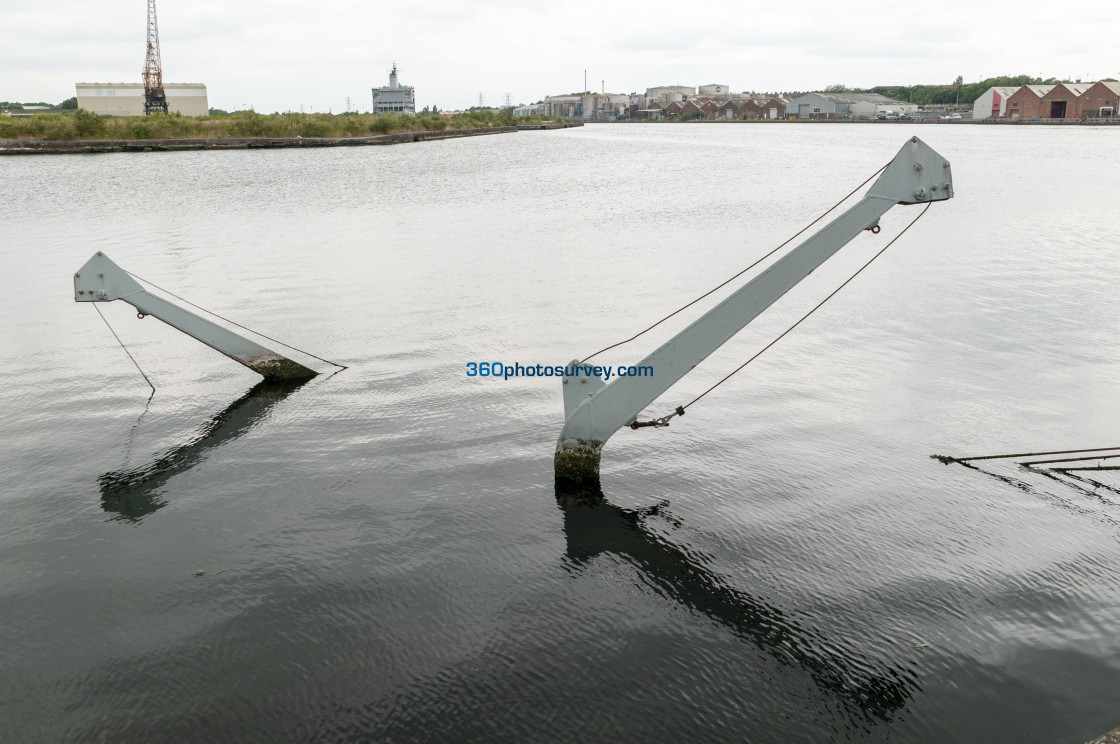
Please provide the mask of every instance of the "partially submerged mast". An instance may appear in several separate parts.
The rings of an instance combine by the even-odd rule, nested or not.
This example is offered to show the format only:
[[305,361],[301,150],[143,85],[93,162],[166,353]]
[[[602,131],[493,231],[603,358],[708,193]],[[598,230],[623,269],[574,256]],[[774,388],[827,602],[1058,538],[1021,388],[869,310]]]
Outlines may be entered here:
[[916,136],[907,142],[861,200],[638,363],[637,367],[652,367],[653,377],[618,377],[607,385],[602,378],[591,374],[591,368],[575,360],[576,374],[562,379],[566,421],[558,440],[554,461],[557,480],[581,487],[598,480],[602,447],[614,432],[632,423],[646,407],[861,232],[877,227],[879,218],[897,204],[923,204],[951,199],[953,192],[950,164]]
[[148,292],[131,276],[99,251],[74,276],[75,298],[76,302],[106,302],[122,300],[136,307],[141,317],[151,315],[222,353],[259,374],[269,381],[309,379],[317,375],[315,371],[259,344]]

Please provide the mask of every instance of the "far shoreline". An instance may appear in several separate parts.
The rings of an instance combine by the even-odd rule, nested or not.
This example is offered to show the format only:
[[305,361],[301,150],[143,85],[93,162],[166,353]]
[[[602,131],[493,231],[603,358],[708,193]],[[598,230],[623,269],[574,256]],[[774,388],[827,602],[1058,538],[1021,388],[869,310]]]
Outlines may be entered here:
[[511,133],[521,131],[562,129],[583,126],[584,121],[546,122],[508,126],[453,129],[408,131],[377,135],[346,137],[233,137],[154,139],[86,140],[54,140],[36,139],[0,140],[0,155],[69,154],[93,154],[131,152],[167,152],[209,150],[235,150],[389,145],[403,143]]
[[693,119],[683,121],[671,119],[631,119],[611,121],[602,121],[588,120],[588,124],[730,124],[761,124],[770,125],[779,124],[802,125],[839,124],[879,125],[961,125],[1010,126],[1026,125],[1035,126],[1120,126],[1120,117],[1113,118],[1077,120],[1065,119],[964,119],[938,120],[931,118],[916,118],[891,120],[863,119]]

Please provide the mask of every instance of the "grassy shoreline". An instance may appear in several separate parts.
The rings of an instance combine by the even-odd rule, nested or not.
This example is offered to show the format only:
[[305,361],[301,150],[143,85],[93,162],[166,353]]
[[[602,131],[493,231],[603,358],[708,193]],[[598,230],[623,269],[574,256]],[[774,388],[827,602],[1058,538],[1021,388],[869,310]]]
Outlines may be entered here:
[[48,154],[98,154],[128,152],[174,152],[200,150],[234,150],[388,145],[487,135],[516,133],[523,130],[565,128],[572,125],[548,123],[515,126],[450,129],[435,131],[409,131],[361,136],[325,137],[245,137],[106,140],[30,140],[0,140],[0,157],[19,155]]
[[197,117],[157,114],[138,117],[107,117],[80,109],[71,114],[39,114],[28,117],[0,117],[0,140],[21,141],[171,140],[185,139],[266,138],[343,138],[425,131],[427,132],[513,126],[549,122],[547,117],[514,118],[509,112],[467,112],[448,117],[436,115],[401,116],[393,114],[327,114],[277,113],[264,115],[253,112]]

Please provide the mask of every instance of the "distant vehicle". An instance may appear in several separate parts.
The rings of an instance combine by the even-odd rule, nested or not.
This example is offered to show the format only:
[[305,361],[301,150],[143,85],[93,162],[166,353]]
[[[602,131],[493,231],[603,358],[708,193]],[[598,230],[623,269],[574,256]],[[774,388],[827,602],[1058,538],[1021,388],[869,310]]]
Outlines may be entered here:
[[962,118],[962,116],[958,113],[951,113],[947,118],[949,119],[958,120]]

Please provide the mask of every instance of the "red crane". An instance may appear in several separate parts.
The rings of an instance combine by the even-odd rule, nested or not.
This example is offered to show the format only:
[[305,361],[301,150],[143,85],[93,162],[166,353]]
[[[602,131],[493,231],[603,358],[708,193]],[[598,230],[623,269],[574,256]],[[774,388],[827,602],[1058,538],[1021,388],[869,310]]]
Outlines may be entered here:
[[145,92],[145,115],[157,112],[168,113],[168,104],[163,85],[159,45],[155,0],[148,0],[147,23],[147,46],[145,67],[143,73]]

